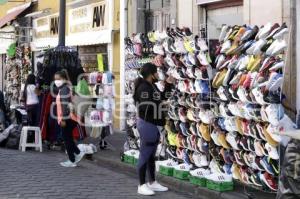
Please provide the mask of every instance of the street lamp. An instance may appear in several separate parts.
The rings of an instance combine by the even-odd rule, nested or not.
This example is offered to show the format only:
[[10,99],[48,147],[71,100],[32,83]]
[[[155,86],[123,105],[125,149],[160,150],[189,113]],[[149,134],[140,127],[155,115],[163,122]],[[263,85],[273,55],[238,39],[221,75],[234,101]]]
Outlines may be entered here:
[[66,22],[65,23],[66,19],[66,0],[60,0],[59,18],[59,41],[58,46],[65,46],[65,32],[66,26],[65,28]]

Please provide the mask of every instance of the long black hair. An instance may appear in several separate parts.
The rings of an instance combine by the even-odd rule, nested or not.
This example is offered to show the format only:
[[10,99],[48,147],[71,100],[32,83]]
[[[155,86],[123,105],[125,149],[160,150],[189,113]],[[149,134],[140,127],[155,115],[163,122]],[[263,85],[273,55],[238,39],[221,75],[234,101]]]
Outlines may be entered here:
[[155,75],[153,74],[157,73],[157,68],[154,64],[150,63],[145,63],[147,64],[144,64],[140,70],[140,77],[137,78],[134,83],[134,92],[133,97],[136,102],[137,100],[137,96],[135,95],[138,88],[141,83],[147,78],[151,75]]
[[36,78],[34,74],[29,74],[26,80],[23,94],[23,98],[24,98],[26,104],[27,96],[27,86],[30,85],[35,85],[36,81]]

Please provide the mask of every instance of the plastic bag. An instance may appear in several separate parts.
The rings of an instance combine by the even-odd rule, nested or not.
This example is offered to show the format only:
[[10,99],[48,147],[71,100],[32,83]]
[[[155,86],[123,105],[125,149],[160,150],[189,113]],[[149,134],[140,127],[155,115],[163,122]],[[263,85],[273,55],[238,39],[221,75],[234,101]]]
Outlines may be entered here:
[[90,94],[89,86],[86,80],[84,79],[83,79],[79,81],[77,86],[76,87],[76,93],[81,94],[79,95],[89,96]]

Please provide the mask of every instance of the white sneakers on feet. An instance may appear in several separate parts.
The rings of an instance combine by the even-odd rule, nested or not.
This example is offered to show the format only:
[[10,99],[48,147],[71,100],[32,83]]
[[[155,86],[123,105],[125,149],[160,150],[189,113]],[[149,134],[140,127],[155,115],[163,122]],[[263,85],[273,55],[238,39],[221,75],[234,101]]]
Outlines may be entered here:
[[155,194],[155,192],[164,192],[168,191],[168,188],[163,186],[156,181],[151,184],[149,183],[138,186],[138,194],[147,196],[151,196]]
[[75,155],[75,163],[74,161],[75,164],[79,163],[82,159],[84,157],[85,153],[81,151],[78,155]]
[[70,161],[71,160],[66,160],[68,161],[62,162],[60,164],[61,166],[71,168],[69,167],[73,168],[71,167],[76,167],[77,165],[77,164]]
[[156,181],[152,183],[153,184],[147,183],[147,185],[152,191],[160,192],[163,192],[168,191],[168,188],[164,186],[163,186]]
[[155,194],[155,192],[150,189],[147,185],[148,184],[145,184],[138,186],[138,192],[137,190],[138,194],[147,196],[151,196]]

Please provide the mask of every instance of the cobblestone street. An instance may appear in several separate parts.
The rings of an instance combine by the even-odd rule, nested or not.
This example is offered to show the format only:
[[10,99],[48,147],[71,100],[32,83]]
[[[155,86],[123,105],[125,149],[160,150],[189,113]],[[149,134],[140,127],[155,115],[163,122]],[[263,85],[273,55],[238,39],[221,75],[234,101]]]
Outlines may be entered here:
[[[56,152],[46,152],[42,153],[34,152],[29,152],[23,153],[18,151],[10,150],[0,149],[0,199],[11,199],[15,198],[22,199],[81,199],[103,199],[120,198],[124,199],[147,198],[138,196],[136,192],[137,190],[137,180],[134,178],[121,173],[116,170],[111,170],[93,165],[86,160],[82,161],[79,167],[75,168],[63,168],[58,164],[66,158],[64,154]],[[182,195],[171,191],[166,193],[158,193],[153,198],[176,199],[190,198],[190,196]]]

